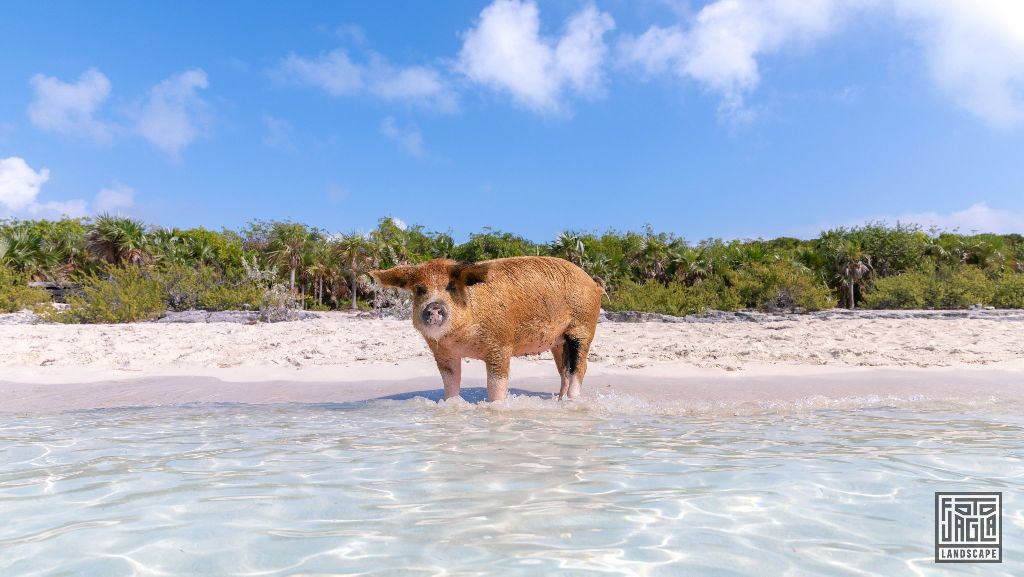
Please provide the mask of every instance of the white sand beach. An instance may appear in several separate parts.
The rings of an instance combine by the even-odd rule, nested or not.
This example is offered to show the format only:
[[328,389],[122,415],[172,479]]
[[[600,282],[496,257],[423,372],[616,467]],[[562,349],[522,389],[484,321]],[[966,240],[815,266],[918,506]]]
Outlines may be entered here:
[[[408,321],[363,318],[336,311],[305,321],[249,325],[232,323],[88,325],[0,325],[0,411],[30,411],[214,401],[265,403],[290,402],[344,402],[415,393],[439,396],[440,382],[430,352]],[[959,397],[1024,398],[1024,319],[1014,318],[821,318],[793,315],[771,322],[736,321],[707,323],[605,322],[599,325],[584,394],[630,394],[652,399],[732,403],[861,397]],[[557,376],[549,353],[513,361],[512,388],[548,393],[557,391]],[[463,390],[483,386],[485,372],[480,361],[466,361]]]

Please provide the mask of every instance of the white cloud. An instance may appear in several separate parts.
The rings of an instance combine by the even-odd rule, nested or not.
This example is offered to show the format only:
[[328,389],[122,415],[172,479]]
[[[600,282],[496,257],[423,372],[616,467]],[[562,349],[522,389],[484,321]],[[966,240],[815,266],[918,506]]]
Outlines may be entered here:
[[389,116],[383,120],[380,130],[387,137],[398,144],[410,154],[415,157],[420,158],[425,155],[425,151],[422,140],[422,136],[420,132],[414,128],[406,129],[400,128],[393,117]]
[[652,26],[638,37],[626,36],[621,40],[618,47],[623,64],[639,66],[647,76],[671,72],[686,77],[685,63],[689,46],[689,40],[682,26],[663,27]]
[[1009,127],[1024,124],[1024,3],[1019,0],[895,0],[897,15],[911,24],[912,34],[920,43],[931,75],[938,87],[959,106],[997,127]]
[[207,74],[199,69],[189,70],[173,76],[152,87],[146,95],[127,111],[132,126],[128,127],[124,121],[118,122],[102,120],[97,117],[111,93],[111,83],[103,73],[91,67],[83,73],[75,83],[66,83],[57,78],[37,74],[30,79],[35,95],[28,108],[28,116],[33,125],[45,131],[86,138],[102,143],[110,143],[115,137],[134,132],[169,154],[175,157],[204,131],[208,122],[208,104],[198,94],[208,86]]
[[369,91],[386,100],[393,101],[397,100],[428,103],[437,108],[445,110],[452,110],[456,105],[455,96],[444,84],[437,72],[427,68],[417,66],[404,68],[393,68],[384,61],[377,62],[371,69]]
[[327,188],[327,196],[329,201],[333,204],[339,204],[347,200],[350,196],[350,191],[344,187],[331,182]]
[[93,202],[93,211],[97,213],[118,213],[133,206],[135,191],[130,187],[118,183],[110,187],[101,189],[96,195]]
[[684,79],[694,80],[722,96],[721,111],[730,116],[746,117],[745,95],[757,87],[760,82],[758,58],[792,45],[807,44],[826,36],[836,28],[842,5],[834,0],[779,0],[771,2],[752,0],[719,0],[699,10],[688,28],[678,25],[667,27],[652,26],[639,37],[627,37],[619,45],[623,63],[639,66],[648,75],[669,73]]
[[38,171],[31,168],[24,159],[17,157],[0,158],[0,208],[4,208],[9,213],[18,212],[35,204],[37,196],[43,184],[49,180],[49,169],[43,168]]
[[949,230],[958,229],[965,234],[973,231],[1005,234],[1010,233],[1024,233],[1024,212],[993,208],[989,207],[985,202],[978,202],[965,209],[946,213],[932,212],[911,213],[892,218],[873,219],[889,222],[915,223],[925,228],[935,227],[942,230]]
[[112,126],[96,118],[97,112],[110,95],[111,85],[107,77],[93,67],[83,73],[75,83],[66,83],[57,78],[38,74],[29,79],[35,95],[28,108],[28,116],[33,125],[43,130],[72,136],[88,138],[104,144],[112,139]]
[[308,85],[320,88],[332,96],[339,97],[367,94],[389,101],[401,101],[446,111],[454,110],[457,106],[456,96],[443,80],[437,71],[423,66],[397,67],[378,54],[369,51],[366,63],[356,63],[342,47],[314,58],[305,58],[294,54],[285,59],[271,74],[282,81]]
[[564,92],[571,89],[583,97],[596,97],[602,93],[604,81],[602,67],[607,50],[603,37],[616,26],[611,16],[589,5],[569,18],[561,38],[541,37],[539,12],[536,2],[516,0],[496,0],[482,11],[476,26],[463,33],[463,45],[458,57],[457,69],[472,81],[510,94],[518,104],[540,112],[557,112],[563,109]]
[[66,217],[75,218],[85,216],[89,214],[88,205],[84,200],[78,199],[73,199],[66,201],[50,201],[40,204],[35,204],[29,207],[28,213],[35,218],[57,218]]
[[918,42],[935,84],[961,107],[996,127],[1024,125],[1024,4],[1018,0],[776,0],[768,3],[757,0],[718,0],[703,7],[697,14],[669,27],[653,26],[637,37],[626,37],[618,44],[621,62],[638,68],[648,76],[666,74],[693,81],[721,96],[721,111],[728,116],[747,114],[745,98],[761,83],[760,61],[766,56],[797,46],[808,46],[835,33],[846,22],[858,14],[895,19],[903,25],[909,35]]
[[202,69],[193,69],[175,75],[154,86],[139,107],[136,113],[135,129],[138,134],[171,156],[178,157],[181,151],[205,131],[208,123],[208,105],[198,93],[208,87],[208,77]]
[[359,46],[364,46],[368,44],[368,39],[364,30],[356,24],[349,23],[340,25],[335,29],[336,35],[343,40]]
[[293,138],[294,127],[287,120],[275,117],[265,113],[263,120],[266,131],[266,135],[264,138],[264,144],[272,148],[285,151],[294,151],[296,147]]
[[332,96],[346,96],[355,94],[361,90],[364,85],[362,67],[352,62],[344,49],[338,49],[313,59],[306,59],[293,54],[284,60],[275,72],[276,76],[282,79],[313,86],[323,89]]
[[[839,227],[856,227],[875,222],[910,224],[918,225],[924,230],[937,229],[941,231],[957,231],[968,234],[973,232],[1005,234],[1012,233],[1024,234],[1024,211],[1019,211],[989,207],[987,203],[983,201],[975,203],[964,209],[947,212],[929,211],[894,214],[880,214],[842,221],[820,221],[816,224],[786,229],[783,234],[804,238],[812,238],[818,236],[821,232]],[[777,232],[768,236],[777,236]]]
[[92,211],[85,200],[79,199],[40,202],[39,197],[42,186],[50,179],[50,172],[46,167],[35,171],[23,158],[17,157],[0,158],[0,217],[24,215],[40,218],[77,217],[84,216],[92,212],[106,212],[129,208],[134,204],[134,190],[121,184],[102,189],[95,196]]

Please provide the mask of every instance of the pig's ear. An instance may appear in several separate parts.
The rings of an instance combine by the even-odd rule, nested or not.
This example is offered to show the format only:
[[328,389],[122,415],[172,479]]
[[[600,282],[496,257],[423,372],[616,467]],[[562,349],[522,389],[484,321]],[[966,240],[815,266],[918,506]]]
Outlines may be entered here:
[[470,286],[486,281],[489,265],[484,263],[458,263],[453,266],[451,272],[451,278],[466,286]]
[[416,266],[403,265],[385,270],[376,270],[369,273],[372,278],[380,285],[402,289],[409,290],[416,272]]

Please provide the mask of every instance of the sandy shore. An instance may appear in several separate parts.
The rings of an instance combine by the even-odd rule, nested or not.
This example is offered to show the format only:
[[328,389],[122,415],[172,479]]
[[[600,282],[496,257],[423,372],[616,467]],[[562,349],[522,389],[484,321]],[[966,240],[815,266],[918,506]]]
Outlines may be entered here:
[[[238,324],[20,325],[0,326],[0,411],[27,411],[211,401],[248,402],[343,402],[415,394],[438,396],[440,384],[428,349],[408,321],[357,318],[345,313],[327,313],[314,320],[274,324],[242,325]],[[967,319],[822,319],[794,316],[773,322],[666,323],[601,323],[591,357],[586,393],[615,393],[695,404],[713,402],[749,403],[876,396],[981,397],[1024,398],[1024,323],[1020,320]],[[514,361],[513,386],[525,391],[554,392],[558,382],[549,354]],[[483,386],[483,364],[473,360],[464,367],[464,389]]]

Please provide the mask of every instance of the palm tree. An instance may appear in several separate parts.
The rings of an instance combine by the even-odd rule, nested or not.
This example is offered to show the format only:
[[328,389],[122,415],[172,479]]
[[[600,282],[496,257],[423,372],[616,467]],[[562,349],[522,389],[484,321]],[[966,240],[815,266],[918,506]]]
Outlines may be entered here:
[[669,282],[671,264],[678,258],[674,251],[685,245],[683,241],[663,233],[655,233],[651,227],[647,225],[644,233],[627,257],[632,268],[642,280],[655,280],[661,283]]
[[975,265],[984,270],[990,268],[1001,269],[1005,259],[1005,257],[999,246],[989,240],[975,236],[975,237],[964,239],[961,245],[961,261],[966,264],[970,264]]
[[318,305],[323,305],[324,281],[331,276],[331,267],[330,265],[331,255],[329,247],[325,242],[319,240],[316,242],[311,242],[304,256],[303,269],[303,276],[313,283],[313,291]]
[[130,264],[139,265],[147,263],[152,260],[149,241],[145,226],[141,221],[104,214],[95,219],[86,236],[86,244],[89,250],[100,259],[113,264]]
[[922,251],[922,255],[932,258],[934,268],[938,269],[941,265],[950,261],[951,257],[951,250],[940,236],[930,236],[925,242]]
[[209,241],[202,237],[197,238],[190,238],[186,243],[189,255],[191,259],[197,262],[201,265],[210,265],[216,262],[216,251]]
[[794,261],[807,270],[812,271],[824,271],[828,269],[830,263],[827,256],[824,252],[808,246],[797,247],[793,255]]
[[49,272],[59,263],[59,255],[48,248],[42,235],[33,230],[19,229],[8,235],[3,241],[2,255],[0,259],[4,264],[17,271],[28,275],[34,279],[41,279],[49,276]]
[[715,262],[710,256],[708,246],[702,245],[698,247],[692,247],[684,246],[672,251],[672,262],[675,272],[675,276],[688,286],[698,284],[716,274]]
[[184,239],[181,234],[177,229],[158,228],[150,232],[149,237],[149,248],[154,260],[174,264],[185,264],[187,260],[184,250]]
[[607,255],[599,253],[585,261],[582,266],[588,274],[599,279],[606,285],[612,274],[613,270],[612,261]]
[[309,240],[310,234],[304,225],[295,223],[283,222],[276,222],[272,226],[267,244],[268,254],[272,261],[289,269],[290,273],[290,288],[294,293],[296,285],[296,275],[302,263],[303,253]]
[[342,236],[335,243],[336,249],[340,257],[349,264],[351,288],[351,309],[354,311],[358,309],[357,302],[357,278],[372,269],[373,263],[374,244],[371,239],[361,234],[353,232]]
[[873,270],[871,264],[871,256],[867,254],[856,243],[849,243],[838,253],[836,263],[840,279],[845,290],[845,298],[849,309],[855,309],[855,289],[856,285],[862,285],[868,274]]
[[368,236],[371,246],[371,253],[380,260],[381,265],[388,267],[412,262],[412,257],[408,245],[407,227],[400,226],[393,218],[387,217],[380,220],[376,229],[370,232]]
[[60,260],[59,264],[53,271],[54,280],[61,282],[65,281],[83,262],[83,258],[86,252],[84,238],[78,231],[65,227],[59,227],[54,230],[47,242],[47,249],[54,254],[56,259]]
[[552,254],[570,261],[578,266],[582,266],[587,258],[586,251],[582,236],[570,231],[563,231],[552,244],[551,248]]

